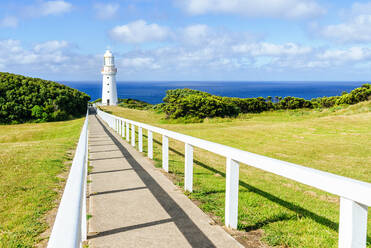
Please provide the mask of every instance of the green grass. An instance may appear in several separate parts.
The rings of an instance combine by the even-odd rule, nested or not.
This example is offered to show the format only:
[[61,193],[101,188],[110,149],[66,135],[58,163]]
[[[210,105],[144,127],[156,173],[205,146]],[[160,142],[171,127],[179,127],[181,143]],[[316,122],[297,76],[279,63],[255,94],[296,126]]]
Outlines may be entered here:
[[[164,115],[148,111],[135,110],[112,106],[104,108],[116,115],[150,124],[259,154],[353,178],[371,183],[371,101],[351,106],[345,106],[321,110],[277,111],[242,115],[237,118],[218,118],[206,120],[202,123],[184,124],[165,119]],[[263,241],[272,246],[305,247],[337,247],[338,234],[339,204],[338,197],[305,185],[241,164],[240,169],[239,204],[239,229],[249,232],[260,229],[264,231]],[[189,197],[200,202],[200,208],[213,215],[220,223],[224,222],[225,176],[225,158],[196,148],[194,154],[194,192]],[[182,187],[184,174],[184,144],[170,139],[169,166],[173,182]],[[157,167],[161,167],[161,137],[155,134],[154,151],[154,158]],[[367,246],[371,248],[371,220],[369,216]],[[144,141],[144,152],[147,153],[147,140],[145,136]]]
[[57,206],[57,200],[63,185],[64,179],[58,175],[68,172],[69,167],[65,161],[71,160],[71,152],[74,151],[81,129],[83,122],[83,118],[70,121],[33,124],[9,125],[0,125],[0,247],[34,247],[40,240],[40,234],[48,228],[45,218],[47,212]]

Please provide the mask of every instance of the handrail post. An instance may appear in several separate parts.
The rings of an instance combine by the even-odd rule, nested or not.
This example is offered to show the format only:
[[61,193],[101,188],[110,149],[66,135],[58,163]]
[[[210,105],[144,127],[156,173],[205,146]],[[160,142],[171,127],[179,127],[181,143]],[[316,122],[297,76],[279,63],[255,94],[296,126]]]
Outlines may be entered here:
[[162,137],[162,168],[167,172],[169,171],[168,164],[168,137],[164,135]]
[[130,140],[130,129],[129,131],[130,126],[129,122],[126,122],[126,141],[129,142]]
[[119,124],[120,122],[119,129],[119,133],[122,138],[122,121],[123,120],[119,119]]
[[185,164],[184,175],[185,173],[184,182],[184,189],[187,191],[192,192],[193,188],[193,147],[189,144],[186,143],[185,146]]
[[119,135],[119,131],[120,127],[119,129],[120,126],[120,122],[119,124],[120,121],[117,117],[117,131],[116,131]]
[[340,196],[340,206],[339,229],[339,237],[338,248],[366,248],[367,228],[367,223],[368,207],[364,205]]
[[153,159],[153,134],[149,129],[148,132],[148,158]]
[[125,122],[123,119],[122,124],[122,137],[125,137],[125,129],[126,131],[125,126]]
[[225,225],[230,228],[237,229],[238,217],[238,198],[239,176],[239,163],[231,158],[226,158],[226,189],[225,212]]
[[125,127],[126,129],[125,125],[125,121],[123,119],[122,123],[122,127],[121,130],[123,139],[125,136],[125,129],[126,131]]
[[143,138],[142,131],[142,127],[138,127],[138,146],[139,152],[143,152]]
[[131,144],[134,148],[135,146],[135,126],[136,125],[132,124],[131,135]]
[[120,134],[120,119],[117,118],[117,133]]

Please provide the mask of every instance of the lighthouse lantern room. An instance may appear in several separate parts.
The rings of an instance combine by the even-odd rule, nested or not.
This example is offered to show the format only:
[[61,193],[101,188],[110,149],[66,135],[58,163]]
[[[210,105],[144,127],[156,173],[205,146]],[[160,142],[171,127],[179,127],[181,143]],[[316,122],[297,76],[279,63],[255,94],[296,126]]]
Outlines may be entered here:
[[103,76],[102,87],[102,105],[117,105],[118,101],[117,95],[116,78],[117,68],[115,68],[114,62],[114,58],[111,52],[112,51],[107,50],[104,55],[104,63],[103,68],[101,72]]

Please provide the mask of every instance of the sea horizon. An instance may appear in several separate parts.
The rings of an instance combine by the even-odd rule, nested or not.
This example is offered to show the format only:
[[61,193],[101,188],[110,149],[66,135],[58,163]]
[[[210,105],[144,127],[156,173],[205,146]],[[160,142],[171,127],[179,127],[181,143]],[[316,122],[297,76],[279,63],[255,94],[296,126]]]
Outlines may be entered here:
[[[147,102],[153,104],[161,103],[166,94],[167,90],[172,89],[187,88],[204,91],[212,94],[221,96],[245,98],[275,96],[282,97],[290,96],[303,98],[308,100],[319,97],[340,95],[344,91],[348,92],[368,82],[366,81],[276,81],[234,81],[232,80],[226,81],[167,81],[118,81],[117,84],[118,97],[135,99]],[[84,92],[91,96],[91,100],[95,100],[101,97],[101,81],[95,81],[88,80],[84,81],[58,81],[61,83]]]

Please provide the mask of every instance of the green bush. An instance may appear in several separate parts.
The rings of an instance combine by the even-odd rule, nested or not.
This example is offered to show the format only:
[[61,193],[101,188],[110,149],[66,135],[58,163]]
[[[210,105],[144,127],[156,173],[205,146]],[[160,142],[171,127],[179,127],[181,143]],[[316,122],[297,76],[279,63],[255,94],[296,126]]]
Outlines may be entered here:
[[291,109],[314,108],[328,108],[343,104],[352,104],[371,99],[371,84],[364,84],[362,87],[354,89],[349,93],[343,92],[341,96],[337,96],[317,98],[310,100],[306,100],[302,98],[292,97],[289,96],[284,98],[276,97],[274,103],[272,97],[262,98],[264,97],[250,98],[222,97],[209,94],[210,93],[189,89],[182,89],[168,90],[162,104],[155,106],[156,110],[160,109],[167,114],[168,118],[197,118],[202,119],[210,117],[232,117],[242,113],[257,113],[268,110]]
[[128,99],[119,99],[119,106],[134,109],[138,109],[140,110],[149,109],[153,107],[153,105],[149,103],[142,101],[134,99],[130,99],[130,98]]
[[275,104],[275,109],[291,109],[308,108],[312,108],[313,106],[312,102],[308,100],[306,100],[302,98],[292,97],[289,96],[282,99],[282,100]]
[[72,116],[80,116],[86,112],[87,103],[91,99],[88,95],[77,90],[55,82],[8,73],[0,72],[0,123],[21,123],[31,121],[54,121],[65,120]]
[[362,101],[371,100],[371,84],[365,84],[360,87],[353,90],[349,93],[345,92],[343,92],[341,96],[324,97],[320,98],[316,98],[311,100],[313,107],[318,108],[328,108],[339,105],[346,104],[355,104]]
[[212,95],[208,93],[189,89],[177,89],[173,90],[168,90],[165,98],[163,99],[164,103],[162,107],[163,111],[171,118],[190,117],[202,118],[211,117],[218,117],[233,116],[238,115],[239,109],[234,102],[226,100],[224,97],[216,96]]

